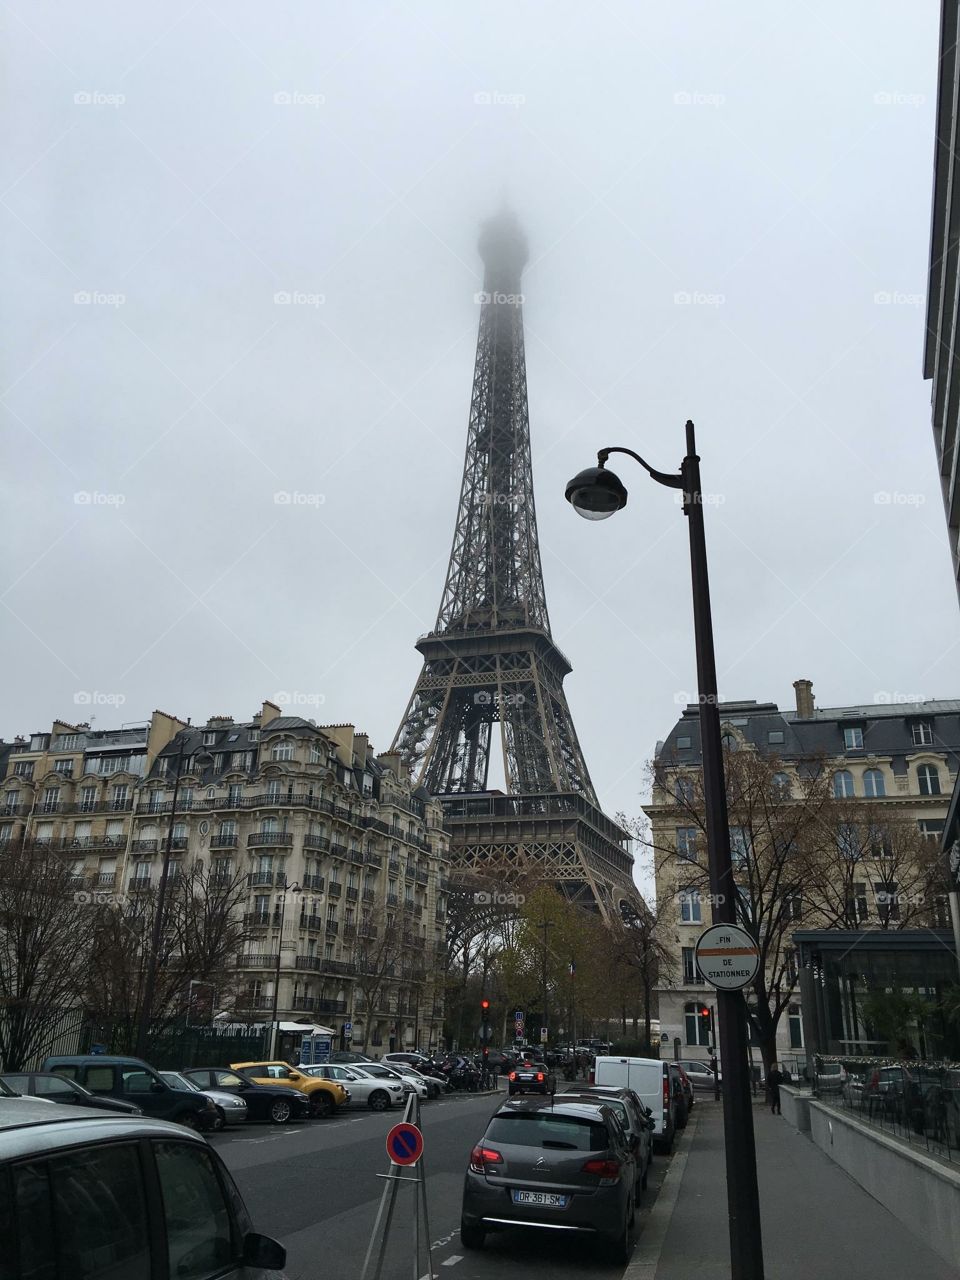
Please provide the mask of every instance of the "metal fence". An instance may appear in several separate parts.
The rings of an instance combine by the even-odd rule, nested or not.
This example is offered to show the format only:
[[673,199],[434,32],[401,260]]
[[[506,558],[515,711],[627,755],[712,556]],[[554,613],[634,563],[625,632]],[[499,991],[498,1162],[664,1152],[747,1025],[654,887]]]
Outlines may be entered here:
[[960,1068],[951,1065],[885,1060],[823,1060],[816,1063],[814,1071],[814,1092],[819,1101],[855,1115],[858,1119],[943,1159],[960,1163]]
[[[262,1023],[249,1025],[233,1023],[227,1026],[171,1027],[151,1032],[146,1058],[155,1068],[176,1070],[186,1067],[222,1066],[232,1062],[262,1060],[269,1049],[270,1026]],[[130,1019],[109,1023],[93,1020],[83,1010],[65,1010],[51,1025],[39,1048],[26,1065],[28,1069],[37,1070],[45,1058],[52,1056],[98,1053],[129,1055],[135,1051],[135,1026]]]

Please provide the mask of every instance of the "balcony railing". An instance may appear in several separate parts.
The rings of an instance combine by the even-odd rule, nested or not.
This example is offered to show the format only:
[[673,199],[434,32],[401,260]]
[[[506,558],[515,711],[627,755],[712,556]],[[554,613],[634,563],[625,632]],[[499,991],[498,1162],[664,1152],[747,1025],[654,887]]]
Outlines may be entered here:
[[309,833],[303,836],[303,847],[325,851],[330,848],[330,838],[316,834]]
[[336,936],[338,933],[338,921],[327,919],[325,926],[325,931],[328,936]]
[[335,841],[331,843],[331,854],[335,857],[344,858],[348,855],[348,850],[347,846],[339,842]]
[[354,940],[357,935],[357,926],[354,924],[345,924],[343,934],[344,940]]
[[417,871],[417,883],[420,885],[425,886],[428,884],[429,876],[427,871]]
[[362,900],[366,903],[374,903],[376,896],[375,890],[365,888],[362,892]]
[[302,885],[305,890],[309,890],[322,891],[324,888],[325,880],[322,875],[309,874],[302,877]]
[[349,901],[357,901],[359,896],[359,891],[357,887],[348,885],[346,889],[346,899]]
[[388,907],[397,907],[399,900],[397,895],[388,893],[386,896],[386,902]]
[[247,846],[292,846],[293,840],[292,832],[286,831],[260,831],[252,833],[247,836]]
[[374,939],[377,937],[378,931],[377,927],[371,924],[361,924],[358,931],[361,938],[366,939]]
[[350,850],[350,862],[357,864],[362,865],[364,861],[364,856],[362,851],[358,849]]
[[299,928],[314,929],[319,929],[323,927],[324,922],[323,917],[314,914],[312,915],[302,915],[299,921]]
[[268,911],[264,912],[248,912],[244,914],[243,921],[245,926],[261,927],[278,926],[280,922],[280,915],[279,911],[275,910],[272,912]]
[[273,885],[278,875],[272,871],[258,871],[248,875],[247,880],[248,886],[254,886]]
[[260,953],[237,954],[237,967],[242,968],[259,968],[263,969],[276,968],[279,956],[275,953]]
[[398,861],[391,860],[388,865],[388,870],[391,875],[400,875],[401,865]]
[[302,970],[328,973],[334,975],[349,975],[356,972],[356,965],[352,962],[330,959],[320,956],[297,955],[296,960],[296,968]]
[[329,880],[327,887],[327,891],[331,897],[340,898],[343,886],[341,881]]
[[368,850],[364,855],[364,864],[380,870],[383,865],[383,860],[381,855]]
[[237,848],[238,844],[238,835],[235,833],[217,833],[211,836],[210,845],[211,849]]
[[128,890],[132,892],[147,890],[151,889],[151,877],[135,876],[131,876],[128,881]]
[[95,878],[95,883],[100,887],[112,887],[116,882],[116,873],[100,873]]
[[135,853],[151,853],[156,852],[158,844],[157,839],[139,839],[133,841],[131,845],[131,851]]

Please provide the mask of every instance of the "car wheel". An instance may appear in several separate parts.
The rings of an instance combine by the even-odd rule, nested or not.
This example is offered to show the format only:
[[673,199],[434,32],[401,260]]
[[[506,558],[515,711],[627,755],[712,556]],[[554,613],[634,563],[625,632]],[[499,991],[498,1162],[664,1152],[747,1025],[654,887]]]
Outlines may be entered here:
[[629,1262],[633,1246],[633,1231],[635,1224],[635,1207],[632,1196],[626,1210],[624,1223],[621,1233],[609,1242],[609,1252],[610,1260],[615,1264],[624,1266]]
[[486,1232],[483,1226],[479,1224],[468,1224],[461,1219],[460,1237],[462,1246],[468,1250],[478,1250],[482,1248],[485,1240]]
[[276,1099],[271,1104],[269,1113],[271,1121],[278,1124],[285,1124],[290,1120],[292,1113],[292,1108],[290,1103],[284,1099]]
[[226,1118],[222,1109],[218,1105],[216,1118],[211,1127],[214,1132],[220,1132],[226,1127]]
[[333,1099],[326,1091],[315,1094],[311,1102],[311,1113],[316,1117],[327,1118],[333,1113],[334,1107]]
[[368,1100],[368,1105],[370,1109],[376,1112],[382,1112],[390,1108],[391,1103],[389,1095],[384,1090],[376,1090],[370,1096]]

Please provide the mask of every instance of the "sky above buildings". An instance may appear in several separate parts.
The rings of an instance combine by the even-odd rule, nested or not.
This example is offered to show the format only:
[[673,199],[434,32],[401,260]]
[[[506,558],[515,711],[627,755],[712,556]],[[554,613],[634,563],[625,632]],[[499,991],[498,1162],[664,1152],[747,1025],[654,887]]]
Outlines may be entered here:
[[618,518],[589,526],[563,500],[564,483],[606,444],[630,445],[663,471],[680,466],[685,418],[696,420],[704,479],[721,695],[793,704],[792,680],[809,676],[821,705],[958,695],[960,631],[921,369],[937,62],[937,4],[813,3],[801,7],[535,3],[174,3],[148,7],[96,0],[79,7],[36,1],[7,8],[3,162],[4,357],[2,736],[48,728],[54,716],[108,726],[145,719],[155,707],[199,721],[214,713],[248,718],[267,696],[321,723],[351,721],[387,749],[421,666],[413,643],[436,619],[459,491],[479,308],[478,222],[507,199],[522,220],[532,249],[524,284],[530,418],[541,549],[554,638],[575,665],[565,687],[596,788],[607,811],[639,812],[653,748],[696,692],[686,525],[679,506],[629,461],[616,466],[632,496]]

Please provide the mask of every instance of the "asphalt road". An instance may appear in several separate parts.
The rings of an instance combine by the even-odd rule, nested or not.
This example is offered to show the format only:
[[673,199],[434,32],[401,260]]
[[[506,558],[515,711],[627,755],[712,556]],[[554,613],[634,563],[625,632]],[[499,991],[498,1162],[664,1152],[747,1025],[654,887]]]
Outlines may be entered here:
[[[331,1119],[284,1126],[255,1125],[211,1138],[240,1187],[257,1229],[281,1241],[288,1250],[287,1273],[291,1280],[359,1280],[384,1184],[380,1176],[390,1168],[384,1144],[388,1129],[402,1117],[400,1109],[381,1115],[355,1110]],[[515,1280],[518,1268],[531,1277],[561,1278],[587,1274],[606,1280],[621,1276],[623,1269],[605,1262],[590,1239],[558,1238],[549,1233],[506,1232],[489,1235],[482,1251],[468,1253],[460,1247],[459,1229],[462,1182],[469,1151],[482,1134],[486,1121],[503,1097],[454,1095],[423,1104],[421,1114],[434,1273],[455,1280]],[[412,1187],[402,1187],[382,1280],[413,1280]],[[638,1219],[640,1232],[667,1168],[668,1158],[657,1154]]]

